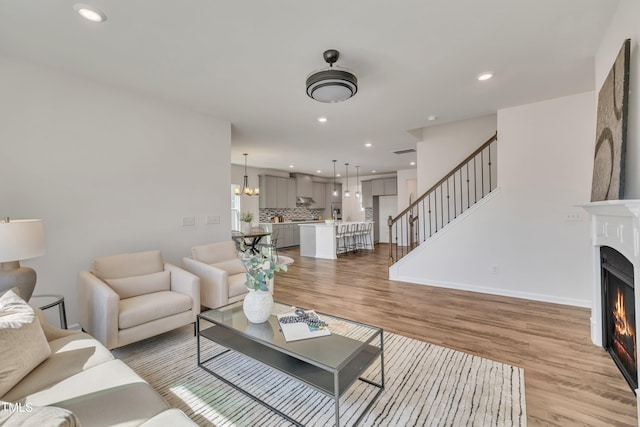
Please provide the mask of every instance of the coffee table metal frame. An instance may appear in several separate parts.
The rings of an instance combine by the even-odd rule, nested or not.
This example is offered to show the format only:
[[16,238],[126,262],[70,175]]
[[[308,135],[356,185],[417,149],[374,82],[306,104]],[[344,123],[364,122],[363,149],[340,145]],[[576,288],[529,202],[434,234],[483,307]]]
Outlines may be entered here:
[[[304,425],[204,365],[231,351],[234,351],[279,371],[334,399],[335,409],[335,426],[340,427],[340,417],[339,398],[357,379],[380,389],[375,395],[353,425],[357,426],[371,408],[384,389],[384,354],[383,329],[333,316],[321,315],[354,325],[358,325],[371,329],[371,334],[363,342],[334,333],[328,336],[287,343],[283,338],[275,315],[271,316],[266,327],[278,334],[277,339],[265,339],[258,334],[253,335],[237,328],[238,317],[243,318],[240,323],[247,322],[242,311],[242,300],[220,308],[203,312],[197,316],[197,360],[198,366],[226,384],[298,426]],[[350,354],[330,366],[298,351],[302,342],[315,348],[348,347],[353,349]],[[201,360],[201,336],[227,348],[225,350],[205,360]],[[360,376],[379,356],[380,360],[380,383]],[[216,326],[200,331],[200,319],[214,324]],[[274,308],[281,310],[289,306],[274,302]],[[235,313],[236,324],[230,321],[230,312]],[[227,321],[223,320],[223,312],[227,317]],[[372,345],[377,340],[380,346]]]

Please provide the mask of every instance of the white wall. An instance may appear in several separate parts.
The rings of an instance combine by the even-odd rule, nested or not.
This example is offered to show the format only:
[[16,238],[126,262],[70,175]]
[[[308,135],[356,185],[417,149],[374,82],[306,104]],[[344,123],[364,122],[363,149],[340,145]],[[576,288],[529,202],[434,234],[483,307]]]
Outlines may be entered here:
[[417,162],[418,166],[417,187],[419,195],[423,194],[470,154],[495,134],[497,127],[495,114],[462,121],[427,127],[423,128],[423,140],[417,143]]
[[417,189],[417,167],[412,169],[400,170],[397,171],[397,186],[398,190],[397,197],[397,213],[401,212],[409,206],[409,199],[412,194],[412,201],[415,201],[417,197],[421,195]]
[[[387,224],[387,218],[390,216],[394,217],[398,214],[397,207],[398,202],[397,200],[397,196],[378,196],[379,204],[379,221],[376,225],[379,230],[379,242],[384,243],[389,243],[389,228]],[[395,235],[391,237],[395,239]]]
[[596,88],[595,98],[597,103],[598,92],[607,76],[625,39],[631,38],[629,117],[627,133],[626,169],[625,178],[625,199],[640,199],[640,90],[638,90],[640,83],[640,3],[636,0],[621,0],[596,54],[595,62]]
[[[0,215],[16,218],[43,218],[48,251],[44,256],[22,263],[36,269],[39,278],[34,294],[58,293],[65,296],[69,325],[77,324],[77,272],[88,267],[95,256],[160,248],[166,261],[180,263],[192,245],[229,238],[230,221],[230,124],[146,97],[18,60],[0,57],[0,140],[2,144],[2,165],[0,173]],[[181,216],[195,216],[196,226],[181,227]],[[220,225],[205,225],[206,215],[220,216]]]
[[[390,271],[391,278],[419,283],[584,306],[590,306],[592,277],[589,227],[586,213],[573,206],[589,202],[590,194],[595,125],[595,105],[593,92],[576,95],[498,111],[498,175],[500,188],[491,200],[477,207],[474,212],[459,219],[429,242],[420,246],[413,255],[400,260]],[[576,213],[582,218],[582,222],[566,222],[567,215]]]

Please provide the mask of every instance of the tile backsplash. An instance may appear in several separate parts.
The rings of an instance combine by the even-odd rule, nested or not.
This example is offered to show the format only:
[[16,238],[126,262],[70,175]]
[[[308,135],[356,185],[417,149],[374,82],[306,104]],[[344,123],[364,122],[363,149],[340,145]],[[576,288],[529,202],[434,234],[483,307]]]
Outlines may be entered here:
[[312,220],[316,219],[316,217],[324,215],[324,209],[310,209],[302,206],[294,208],[280,208],[276,209],[270,208],[263,208],[259,210],[259,222],[264,223],[271,222],[271,217],[282,215],[287,220],[300,220],[298,219]]

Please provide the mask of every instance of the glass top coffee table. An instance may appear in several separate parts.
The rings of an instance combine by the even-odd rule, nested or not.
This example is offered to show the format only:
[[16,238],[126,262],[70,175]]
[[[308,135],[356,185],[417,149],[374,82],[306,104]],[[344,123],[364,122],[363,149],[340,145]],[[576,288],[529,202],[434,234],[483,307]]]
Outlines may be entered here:
[[[335,426],[340,426],[340,413],[339,398],[355,381],[360,380],[379,389],[353,425],[358,424],[373,405],[384,388],[384,377],[383,332],[380,328],[318,313],[319,317],[328,323],[331,335],[296,341],[286,342],[275,314],[292,312],[294,308],[288,305],[275,302],[269,320],[262,324],[251,324],[244,315],[241,301],[199,314],[197,320],[197,350],[198,366],[222,381],[298,426],[302,424],[215,372],[206,364],[231,351],[236,352],[262,363],[291,377],[334,399],[335,407]],[[227,349],[205,360],[201,356],[201,336],[226,348]],[[364,372],[378,357],[380,361],[379,382],[360,377]],[[206,320],[215,326],[200,331],[200,320]]]

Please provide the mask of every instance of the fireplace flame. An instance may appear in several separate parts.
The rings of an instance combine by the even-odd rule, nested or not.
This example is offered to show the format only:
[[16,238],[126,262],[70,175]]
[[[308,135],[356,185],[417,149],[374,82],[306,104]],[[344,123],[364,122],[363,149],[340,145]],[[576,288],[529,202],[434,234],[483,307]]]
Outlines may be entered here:
[[614,319],[615,327],[616,331],[619,335],[624,336],[634,337],[635,335],[633,326],[628,323],[626,313],[624,302],[624,297],[618,289],[614,312]]

